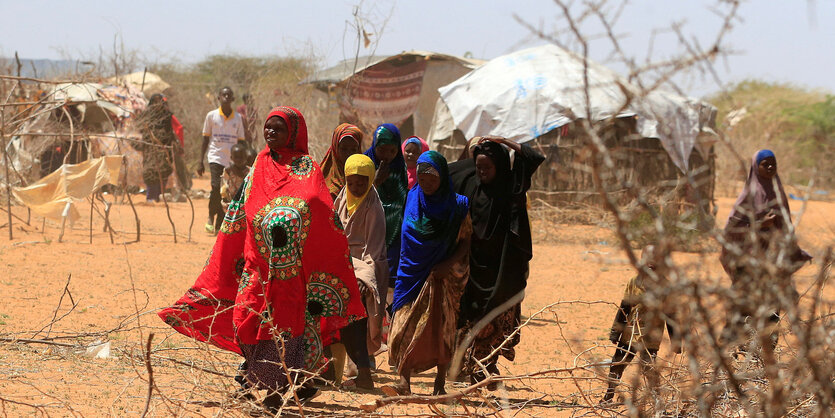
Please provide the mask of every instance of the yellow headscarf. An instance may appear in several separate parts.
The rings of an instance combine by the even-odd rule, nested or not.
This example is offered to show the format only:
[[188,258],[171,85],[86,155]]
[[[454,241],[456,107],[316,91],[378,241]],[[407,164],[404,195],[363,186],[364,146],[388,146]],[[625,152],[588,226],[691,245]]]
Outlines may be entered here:
[[[347,158],[345,163],[344,172],[346,180],[346,198],[348,214],[352,215],[365,198],[372,187],[376,171],[373,161],[367,156],[363,154],[354,154]],[[354,196],[347,188],[347,177],[351,175],[359,175],[368,177],[368,184],[367,188],[362,196]]]

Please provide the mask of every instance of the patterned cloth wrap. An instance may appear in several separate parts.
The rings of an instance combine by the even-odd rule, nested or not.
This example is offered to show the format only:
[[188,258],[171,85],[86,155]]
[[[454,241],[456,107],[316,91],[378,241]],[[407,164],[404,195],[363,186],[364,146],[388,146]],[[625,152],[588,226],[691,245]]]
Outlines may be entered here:
[[164,321],[183,334],[240,354],[240,345],[253,345],[265,341],[304,336],[305,369],[311,370],[323,365],[322,350],[349,322],[366,317],[342,226],[335,214],[330,196],[319,167],[307,153],[307,132],[303,117],[297,109],[278,106],[266,119],[276,116],[284,119],[290,134],[287,146],[278,153],[266,148],[260,152],[239,194],[230,204],[215,244],[203,271],[188,292],[173,305],[158,313]]

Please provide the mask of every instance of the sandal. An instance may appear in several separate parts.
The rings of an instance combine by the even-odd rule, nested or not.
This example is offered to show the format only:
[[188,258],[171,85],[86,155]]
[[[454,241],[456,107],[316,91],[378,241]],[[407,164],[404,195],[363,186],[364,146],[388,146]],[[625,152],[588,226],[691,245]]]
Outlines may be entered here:
[[375,389],[373,382],[371,382],[370,386],[366,385],[359,385],[356,378],[352,378],[343,382],[340,386],[340,388],[345,390],[352,391],[356,391],[369,392]]
[[400,389],[395,386],[391,385],[385,385],[381,387],[382,392],[387,396],[391,397],[398,396],[406,396],[411,394],[409,393],[402,393]]
[[317,388],[311,385],[305,385],[295,391],[298,398],[299,403],[304,404],[315,398],[321,394],[321,391]]

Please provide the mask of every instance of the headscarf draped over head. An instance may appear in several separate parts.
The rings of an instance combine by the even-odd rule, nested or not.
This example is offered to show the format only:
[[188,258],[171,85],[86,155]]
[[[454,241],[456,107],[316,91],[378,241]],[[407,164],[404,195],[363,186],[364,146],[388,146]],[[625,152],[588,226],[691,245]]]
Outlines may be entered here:
[[399,239],[405,201],[408,190],[406,168],[400,144],[400,134],[398,129],[394,124],[386,123],[378,126],[375,130],[371,147],[366,150],[364,154],[374,162],[375,168],[379,168],[380,161],[375,152],[377,146],[391,144],[397,146],[397,154],[389,165],[389,177],[376,189],[381,200],[386,216],[386,243],[389,248]]
[[[389,123],[385,123],[378,126],[375,130],[372,148],[382,145],[386,145],[390,144],[399,146],[401,139],[399,129],[393,124]],[[379,162],[375,160],[375,164]]]
[[[405,156],[405,152],[406,146],[410,144],[414,144],[418,146],[419,150],[419,155],[429,150],[429,146],[427,142],[423,139],[417,136],[413,136],[408,138],[403,143],[401,149]],[[416,173],[416,167],[409,168],[407,164],[407,170],[408,186],[410,190],[413,187],[417,180]]]
[[495,166],[495,179],[489,184],[484,184],[477,180],[477,187],[480,192],[473,193],[472,204],[474,209],[472,218],[475,235],[483,239],[487,239],[494,233],[501,215],[508,216],[507,210],[511,202],[513,182],[509,152],[505,146],[491,141],[486,141],[473,148],[473,161],[480,155],[484,155],[490,159]]
[[441,154],[435,151],[427,151],[418,158],[418,166],[428,165],[437,172],[441,181],[439,189],[433,195],[426,195],[419,184],[410,190],[407,200],[403,224],[400,260],[394,292],[393,311],[414,300],[434,267],[449,256],[454,247],[461,223],[468,213],[468,199],[454,192],[449,178],[447,162]]
[[288,142],[285,148],[289,151],[293,151],[304,154],[308,154],[308,134],[305,120],[300,111],[294,108],[285,106],[280,106],[275,108],[270,112],[265,120],[265,128],[267,121],[273,117],[278,117],[285,121],[289,134]]
[[305,368],[309,370],[322,364],[322,347],[331,341],[335,333],[351,321],[365,317],[365,311],[351,264],[347,241],[318,166],[307,153],[307,132],[303,117],[297,109],[278,106],[267,117],[279,117],[286,122],[290,135],[286,148],[274,151],[267,146],[260,152],[240,191],[230,204],[206,265],[195,283],[177,303],[159,313],[165,322],[183,334],[241,354],[240,345],[251,345],[273,340],[277,333],[294,337],[305,335]]
[[346,202],[349,215],[353,215],[356,210],[366,197],[373,186],[373,181],[375,176],[376,170],[373,162],[370,158],[363,154],[355,154],[347,158],[345,165],[345,177],[347,182],[347,176],[356,175],[364,176],[368,178],[368,184],[366,189],[361,196],[356,196],[351,193],[350,190],[346,190]]
[[343,168],[339,161],[345,158],[339,155],[339,143],[346,138],[353,138],[361,151],[362,147],[362,141],[364,134],[357,126],[346,123],[342,123],[334,131],[332,135],[332,143],[325,156],[320,164],[326,183],[330,191],[331,195],[336,196],[345,184],[345,176]]
[[[773,209],[785,208],[787,220],[791,222],[788,200],[778,173],[771,179],[766,179],[759,176],[758,166],[765,159],[769,157],[777,159],[771,150],[764,149],[756,152],[753,157],[746,182],[729,216],[729,222],[734,219],[741,221],[746,225],[750,224],[751,219],[748,218],[752,215],[758,217]],[[777,193],[780,193],[780,203],[777,202]]]

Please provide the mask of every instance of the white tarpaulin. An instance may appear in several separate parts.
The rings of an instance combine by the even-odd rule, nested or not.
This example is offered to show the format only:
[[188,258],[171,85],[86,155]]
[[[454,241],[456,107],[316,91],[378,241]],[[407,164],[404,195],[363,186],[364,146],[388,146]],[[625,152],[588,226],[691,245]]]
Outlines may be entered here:
[[57,170],[28,186],[11,188],[14,197],[38,215],[57,220],[67,217],[71,222],[79,217],[79,213],[73,204],[86,198],[106,184],[117,184],[122,164],[122,156],[117,155],[91,159],[78,164],[64,164]]
[[148,99],[152,94],[162,93],[172,86],[163,80],[159,75],[150,72],[140,71],[129,74],[109,78],[107,81],[112,84],[117,85],[130,85],[138,91],[141,91]]
[[[646,137],[659,138],[676,165],[683,170],[687,170],[687,162],[700,132],[713,132],[707,124],[715,108],[697,100],[665,92],[654,92],[641,98],[636,88],[609,69],[592,61],[588,62],[589,95],[590,111],[586,109],[584,67],[582,58],[555,45],[550,44],[523,50],[493,59],[450,84],[439,89],[440,98],[436,111],[436,118],[430,140],[442,140],[445,134],[457,128],[468,138],[481,135],[498,135],[520,142],[528,141],[579,118],[597,121],[612,117],[637,116],[638,133]],[[627,100],[624,88],[635,98],[629,106],[623,107]],[[448,126],[450,117],[455,126]]]
[[[69,103],[77,104],[81,106],[88,104],[93,104],[105,110],[118,117],[127,117],[131,114],[130,109],[126,109],[108,101],[98,92],[108,86],[96,83],[65,83],[54,85],[53,96],[55,100],[64,100]],[[86,108],[81,107],[82,113]]]

